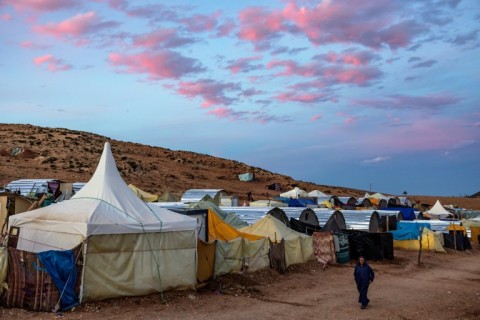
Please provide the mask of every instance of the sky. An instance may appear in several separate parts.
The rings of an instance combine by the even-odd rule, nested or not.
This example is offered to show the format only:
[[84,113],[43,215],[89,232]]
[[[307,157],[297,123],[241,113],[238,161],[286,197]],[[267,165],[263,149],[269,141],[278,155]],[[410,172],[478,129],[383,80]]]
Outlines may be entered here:
[[0,123],[21,123],[86,131],[117,139],[178,150],[186,150],[239,161],[296,179],[326,185],[341,186],[394,194],[462,196],[480,192],[480,0],[403,0],[245,1],[0,0]]

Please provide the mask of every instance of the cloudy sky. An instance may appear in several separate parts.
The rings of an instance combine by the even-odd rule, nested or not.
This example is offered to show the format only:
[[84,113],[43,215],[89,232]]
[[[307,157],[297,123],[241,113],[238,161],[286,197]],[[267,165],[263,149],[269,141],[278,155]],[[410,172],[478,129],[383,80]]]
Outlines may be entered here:
[[399,194],[464,195],[480,191],[480,0],[388,0],[260,1],[254,1],[0,0],[0,123],[24,123],[89,131],[117,139],[181,150],[187,150],[235,160],[305,181]]

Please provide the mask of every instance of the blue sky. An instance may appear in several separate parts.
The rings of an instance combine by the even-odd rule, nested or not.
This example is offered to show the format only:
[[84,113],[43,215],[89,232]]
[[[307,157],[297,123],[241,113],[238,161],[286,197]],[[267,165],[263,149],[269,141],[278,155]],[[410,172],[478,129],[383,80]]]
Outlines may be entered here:
[[236,160],[305,181],[393,193],[459,196],[480,191],[480,2],[475,0],[379,1],[264,1],[260,7],[257,1],[220,2],[158,1],[1,0],[0,5],[0,109],[3,123],[23,123],[88,131],[119,139],[180,150],[188,150]]

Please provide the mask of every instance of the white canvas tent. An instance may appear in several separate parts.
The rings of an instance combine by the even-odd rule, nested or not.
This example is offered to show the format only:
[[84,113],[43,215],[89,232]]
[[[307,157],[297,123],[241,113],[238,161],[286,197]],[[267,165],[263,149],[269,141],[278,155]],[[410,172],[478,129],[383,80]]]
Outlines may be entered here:
[[434,218],[438,219],[442,219],[446,218],[454,216],[453,215],[453,214],[446,210],[440,202],[441,201],[437,200],[434,206],[429,210],[426,213]]
[[305,191],[297,187],[295,187],[295,188],[291,190],[284,193],[280,194],[280,197],[291,198],[308,197],[308,193]]
[[314,190],[308,193],[308,197],[325,198],[330,197],[330,196],[318,190]]
[[83,273],[80,296],[81,301],[98,300],[115,297],[143,295],[174,288],[194,288],[196,283],[196,256],[197,240],[195,219],[158,207],[149,207],[130,190],[119,174],[109,144],[105,142],[105,147],[97,168],[90,181],[71,199],[53,205],[17,215],[11,216],[9,222],[10,228],[18,228],[18,238],[17,249],[32,252],[40,252],[48,250],[65,250],[83,245]]

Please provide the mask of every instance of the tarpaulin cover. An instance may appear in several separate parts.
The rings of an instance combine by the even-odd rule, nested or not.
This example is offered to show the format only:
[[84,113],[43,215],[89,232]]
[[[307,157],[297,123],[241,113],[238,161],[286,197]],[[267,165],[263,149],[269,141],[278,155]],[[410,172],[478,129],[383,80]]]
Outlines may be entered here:
[[447,228],[448,231],[452,231],[461,232],[465,235],[467,235],[467,232],[465,227],[463,226],[461,226],[451,223]]
[[314,254],[318,262],[322,263],[324,267],[329,263],[336,263],[336,258],[334,241],[333,234],[329,232],[315,232],[313,235],[313,240]]
[[217,276],[229,273],[237,273],[243,271],[252,272],[266,268],[268,268],[270,263],[268,254],[269,252],[269,246],[267,238],[263,238],[253,241],[239,237],[228,241],[216,241],[214,272],[215,276]]
[[310,205],[313,206],[317,205],[316,204],[312,199],[305,199],[298,198],[294,199],[288,199],[288,203],[287,201],[289,207],[306,207]]
[[361,231],[345,230],[344,232],[348,234],[348,237],[350,249],[350,259],[358,260],[358,257],[363,256],[368,260],[380,260],[387,259],[392,260],[394,257],[393,238],[391,233],[370,233]]
[[224,221],[210,208],[208,208],[208,240],[211,241],[218,240],[227,241],[232,240],[239,237],[246,238],[250,240],[258,240],[264,237],[246,232],[242,232],[236,229]]
[[203,240],[198,240],[197,255],[198,253],[197,277],[197,282],[201,284],[205,282],[214,276],[215,254],[216,242],[207,243],[202,241]]
[[42,252],[37,254],[39,259],[52,279],[61,295],[61,309],[65,311],[71,309],[79,304],[79,298],[75,291],[75,287],[77,279],[77,269],[74,254],[72,250],[62,251],[52,251],[54,250]]
[[[438,232],[434,232],[424,227],[421,242],[422,246],[422,250],[431,251],[435,252],[446,253],[444,249],[442,244],[443,242],[443,238],[442,233]],[[420,243],[418,238],[408,240],[394,240],[393,243],[395,249],[419,251],[420,247]]]
[[8,262],[8,252],[6,247],[0,247],[0,297],[5,287],[6,289],[7,268]]
[[404,220],[409,220],[411,221],[416,219],[415,212],[413,208],[409,207],[387,207],[382,209],[382,210],[395,211],[399,211],[402,213],[403,219]]
[[[199,201],[201,202],[194,203],[189,205],[189,208],[194,209],[207,209],[213,212],[222,220],[234,228],[239,228],[249,225],[241,219],[233,212],[229,213],[224,212],[221,208],[214,203],[210,201]],[[209,241],[216,240],[214,239],[209,239]]]
[[430,229],[431,231],[431,226],[429,223],[423,222],[407,223],[400,221],[399,221],[397,226],[397,230],[391,232],[394,240],[418,240],[419,235],[421,230],[425,228]]
[[308,235],[312,235],[314,231],[319,231],[322,229],[321,227],[302,222],[294,218],[290,218],[290,226],[292,229],[301,233],[304,233]]

